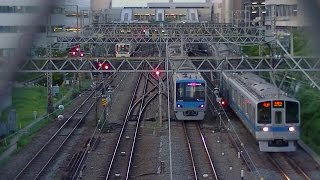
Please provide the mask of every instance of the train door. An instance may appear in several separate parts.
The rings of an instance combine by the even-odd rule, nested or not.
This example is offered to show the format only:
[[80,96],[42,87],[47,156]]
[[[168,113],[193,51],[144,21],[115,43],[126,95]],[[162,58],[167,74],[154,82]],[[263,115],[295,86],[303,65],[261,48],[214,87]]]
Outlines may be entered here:
[[272,111],[272,120],[273,120],[272,124],[276,126],[280,126],[284,125],[285,121],[285,117],[283,116],[285,116],[284,109],[273,108]]

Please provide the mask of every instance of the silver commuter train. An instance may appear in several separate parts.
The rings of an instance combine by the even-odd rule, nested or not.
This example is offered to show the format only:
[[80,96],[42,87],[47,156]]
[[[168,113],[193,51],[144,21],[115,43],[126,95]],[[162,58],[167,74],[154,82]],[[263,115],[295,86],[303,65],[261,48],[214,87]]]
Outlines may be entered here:
[[296,142],[299,138],[300,134],[300,105],[299,101],[291,97],[287,97],[285,93],[278,88],[256,75],[251,73],[238,73],[222,72],[221,88],[223,97],[238,116],[246,127],[255,138],[259,144],[260,151],[269,152],[288,152],[296,150]]

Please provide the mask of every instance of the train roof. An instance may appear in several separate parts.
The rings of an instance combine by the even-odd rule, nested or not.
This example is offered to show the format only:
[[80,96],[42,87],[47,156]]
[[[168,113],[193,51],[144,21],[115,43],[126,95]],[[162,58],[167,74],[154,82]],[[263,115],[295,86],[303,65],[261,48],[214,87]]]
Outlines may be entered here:
[[177,70],[175,69],[184,70],[194,70],[195,68],[195,67],[191,61],[187,59],[186,60],[182,59],[183,60],[173,60],[169,63],[171,63],[171,69]]
[[196,73],[192,72],[193,73],[189,73],[185,72],[187,73],[175,73],[174,76],[175,81],[181,81],[179,80],[183,81],[188,80],[194,81],[195,80],[204,81],[204,80],[201,74],[200,73]]
[[273,98],[282,99],[291,99],[293,98],[287,96],[287,93],[286,93],[274,85],[268,82],[257,75],[256,75],[252,73],[244,72],[246,73],[225,73],[226,76],[233,79],[235,83],[239,85],[249,93],[253,95],[256,99],[260,100],[265,99],[275,99]]

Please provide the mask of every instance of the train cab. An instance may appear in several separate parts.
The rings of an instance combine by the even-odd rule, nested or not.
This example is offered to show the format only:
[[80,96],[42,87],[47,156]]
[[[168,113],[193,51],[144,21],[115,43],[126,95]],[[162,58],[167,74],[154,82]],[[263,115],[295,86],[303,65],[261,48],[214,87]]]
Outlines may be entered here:
[[115,47],[115,53],[116,57],[130,57],[132,52],[132,47],[131,43],[117,43]]
[[175,92],[174,101],[175,101],[174,105],[174,109],[177,120],[203,120],[205,115],[206,105],[206,84],[205,80],[201,79],[200,77],[194,78],[184,78],[182,74],[177,74],[175,77],[174,86]]

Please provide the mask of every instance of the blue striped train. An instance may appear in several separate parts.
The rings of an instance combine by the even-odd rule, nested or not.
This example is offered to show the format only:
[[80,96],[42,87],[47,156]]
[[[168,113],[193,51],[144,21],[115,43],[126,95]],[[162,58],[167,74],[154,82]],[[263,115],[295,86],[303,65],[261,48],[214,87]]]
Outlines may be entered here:
[[[183,61],[183,67],[178,68],[186,72],[174,73],[173,75],[174,109],[175,115],[177,120],[203,120],[205,116],[206,106],[207,108],[206,101],[207,103],[206,94],[206,89],[207,83],[199,72],[188,72],[188,70],[193,69],[193,65],[191,61]],[[175,63],[181,63],[181,61],[176,62],[172,62]]]
[[288,152],[296,150],[296,142],[299,138],[300,132],[300,106],[299,101],[286,95],[283,91],[256,75],[251,73],[240,73],[222,72],[221,85],[221,93],[223,98],[240,119],[259,144],[260,151],[269,152]]

